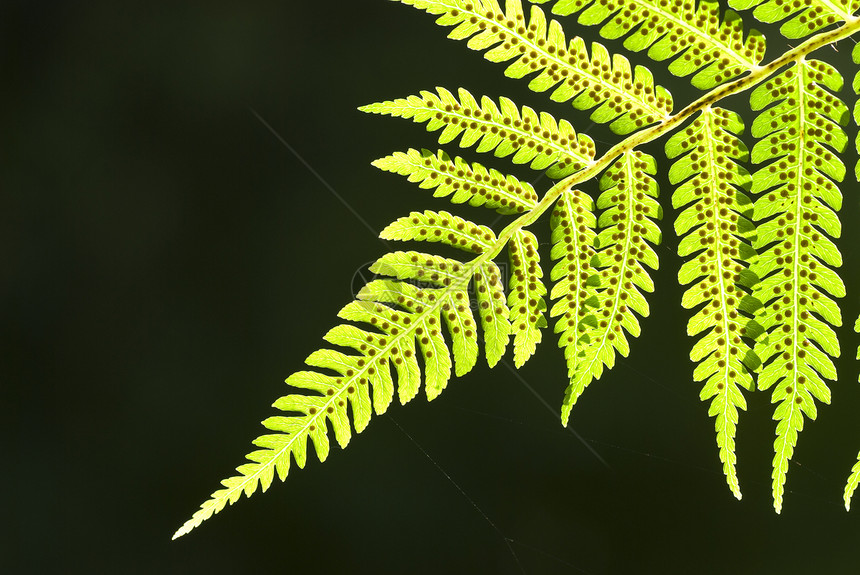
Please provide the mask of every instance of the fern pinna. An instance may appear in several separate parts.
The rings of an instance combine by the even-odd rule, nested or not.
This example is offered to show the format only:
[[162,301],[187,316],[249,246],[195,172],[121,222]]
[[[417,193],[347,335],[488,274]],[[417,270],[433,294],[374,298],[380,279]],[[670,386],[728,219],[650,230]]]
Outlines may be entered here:
[[[805,420],[816,418],[816,403],[828,403],[840,345],[835,330],[843,322],[837,302],[846,291],[838,274],[841,194],[848,108],[837,96],[844,82],[839,72],[811,54],[860,30],[860,0],[729,0],[732,11],[711,0],[531,0],[398,0],[435,16],[437,24],[492,62],[504,64],[507,77],[528,79],[528,88],[579,110],[568,120],[501,98],[442,88],[362,107],[365,112],[401,117],[425,125],[449,151],[405,150],[373,162],[377,168],[403,176],[453,203],[488,208],[510,218],[499,232],[444,211],[414,212],[395,221],[380,233],[388,241],[444,243],[465,252],[455,259],[433,255],[431,246],[387,253],[370,268],[377,276],[338,314],[345,322],[324,335],[331,346],[307,357],[308,370],[295,373],[285,382],[296,391],[273,404],[282,414],[263,421],[268,432],[254,440],[257,449],[174,536],[182,536],[229,504],[286,478],[293,461],[303,468],[310,443],[321,462],[330,451],[329,427],[341,448],[394,402],[408,403],[423,388],[428,400],[436,399],[452,378],[471,371],[481,353],[492,368],[510,349],[517,368],[529,360],[551,322],[568,366],[569,381],[558,389],[563,423],[590,384],[630,351],[630,339],[640,336],[640,319],[649,314],[648,294],[656,288],[648,272],[660,265],[654,247],[661,242],[662,202],[672,202],[680,259],[679,282],[686,287],[681,303],[690,313],[692,376],[714,420],[719,455],[731,492],[740,499],[734,437],[749,392],[770,391],[776,424],[772,484],[775,510],[781,511],[787,469]],[[706,93],[679,110],[668,90],[656,84],[649,69],[600,44],[567,37],[559,21],[546,16],[548,11],[584,26],[599,26],[599,34],[611,42],[619,39],[632,58],[640,51]],[[542,171],[555,182],[541,194],[525,181],[449,153],[453,143]],[[744,24],[744,11],[800,43],[764,65],[765,37]],[[575,128],[583,112],[621,137],[613,147],[599,151],[593,140]],[[541,262],[536,234],[527,228],[549,213],[552,262]],[[749,90],[754,117],[747,137],[742,116],[726,107],[725,98]],[[645,144],[665,137],[665,163],[638,149]],[[844,494],[846,508],[860,480],[860,461],[850,475]],[[674,188],[662,196],[654,177],[663,168]],[[504,277],[496,259],[507,257],[509,273]]]

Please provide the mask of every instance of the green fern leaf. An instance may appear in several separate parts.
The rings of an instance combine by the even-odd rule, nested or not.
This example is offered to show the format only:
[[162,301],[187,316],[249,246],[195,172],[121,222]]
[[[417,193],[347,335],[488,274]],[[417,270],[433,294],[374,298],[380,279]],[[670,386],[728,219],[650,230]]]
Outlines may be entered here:
[[501,280],[501,272],[493,262],[485,262],[474,274],[475,290],[485,347],[485,353],[489,367],[494,367],[504,354],[511,335],[510,311],[506,305],[504,290]]
[[446,212],[436,212],[427,210],[423,214],[415,211],[408,216],[399,219],[385,228],[380,234],[380,238],[388,240],[420,240],[441,243],[475,253],[481,253],[490,248],[497,238],[491,229],[482,225],[478,225]]
[[652,73],[640,65],[632,70],[629,61],[621,55],[612,55],[600,44],[594,43],[589,57],[584,41],[576,36],[568,45],[562,26],[555,20],[547,21],[543,11],[532,5],[529,21],[524,16],[521,0],[507,0],[504,12],[496,0],[398,0],[438,16],[437,25],[454,26],[448,37],[455,39],[468,39],[468,48],[485,52],[485,59],[499,63],[511,62],[505,72],[508,77],[521,78],[536,72],[528,87],[537,93],[553,89],[551,99],[558,102],[571,101],[578,110],[592,110],[591,119],[599,123],[610,123],[610,129],[619,134],[626,134],[643,127],[667,119],[672,109],[672,97],[664,88],[654,85]]
[[417,183],[424,189],[436,189],[433,197],[444,197],[451,196],[452,203],[459,204],[467,201],[474,206],[485,206],[504,214],[521,213],[536,207],[538,198],[532,186],[526,182],[522,182],[513,176],[505,176],[493,169],[488,169],[477,163],[469,164],[459,157],[452,160],[441,150],[436,156],[426,149],[420,152],[411,148],[407,153],[399,152],[376,161],[372,164],[382,170],[407,176],[410,182]]
[[588,321],[596,328],[597,323],[591,309],[597,305],[598,298],[596,286],[599,281],[590,263],[596,252],[594,248],[596,243],[594,203],[588,195],[578,190],[566,190],[559,198],[553,211],[551,223],[553,245],[551,255],[556,262],[550,276],[553,283],[551,298],[556,301],[551,310],[551,317],[558,317],[554,330],[559,336],[559,347],[564,347],[569,379],[574,379],[582,352]]
[[755,337],[749,319],[741,312],[752,313],[759,307],[740,286],[750,289],[757,279],[746,270],[756,255],[745,239],[750,237],[754,229],[751,221],[752,203],[742,190],[750,188],[751,176],[740,163],[748,160],[749,152],[737,136],[743,132],[743,122],[737,114],[723,109],[709,107],[687,128],[674,134],[666,143],[666,154],[669,159],[680,157],[671,168],[668,179],[674,184],[682,183],[673,194],[673,207],[682,209],[675,223],[676,233],[682,238],[678,250],[680,257],[695,255],[680,268],[679,280],[682,285],[694,284],[684,293],[682,304],[686,309],[701,308],[688,322],[688,335],[695,336],[707,332],[694,346],[689,357],[698,364],[694,374],[695,381],[706,381],[700,397],[704,401],[711,400],[709,415],[716,417],[717,444],[727,481],[734,495],[740,500],[741,494],[736,473],[735,436],[740,409],[746,410],[746,402],[740,388],[753,389],[753,380],[747,368],[754,369],[761,363],[741,337]]
[[[855,320],[854,330],[855,332],[860,333],[860,317],[859,315],[856,321]],[[858,348],[856,359],[860,360],[860,348]],[[858,381],[860,381],[860,376],[858,376]]]
[[794,0],[729,0],[729,5],[738,10],[744,10],[755,9],[753,14],[759,21],[769,23],[779,22],[789,18],[781,27],[780,31],[785,37],[794,39],[805,37],[829,25],[850,20],[860,7],[860,0],[805,0],[801,3]]
[[424,90],[421,95],[364,106],[358,109],[368,113],[383,114],[410,119],[417,123],[427,123],[427,130],[432,132],[443,128],[438,141],[443,145],[460,138],[460,148],[466,148],[477,144],[477,152],[494,152],[496,157],[503,158],[513,155],[511,161],[516,164],[530,163],[530,167],[537,170],[546,170],[549,177],[560,178],[582,169],[592,163],[595,152],[594,142],[588,136],[576,133],[570,123],[565,120],[558,122],[548,113],[535,111],[526,106],[521,110],[509,99],[501,97],[499,106],[485,95],[479,104],[469,92],[460,88],[459,99],[443,88],[437,88],[439,95]]
[[603,210],[598,220],[599,232],[595,241],[596,254],[592,264],[597,270],[596,279],[599,285],[593,322],[582,322],[587,328],[582,338],[582,348],[576,357],[575,372],[566,391],[562,411],[562,420],[566,426],[571,409],[590,382],[601,377],[604,366],[611,369],[614,365],[616,351],[625,357],[629,354],[629,344],[624,331],[637,338],[641,330],[635,313],[644,317],[649,315],[649,306],[642,292],[653,292],[655,285],[643,266],[658,269],[658,256],[647,243],[660,244],[661,232],[653,220],[662,218],[662,211],[656,199],[660,190],[652,177],[656,172],[656,164],[653,157],[638,151],[633,151],[619,159],[605,172],[600,181],[601,194],[596,205]]
[[760,222],[755,247],[761,256],[751,269],[763,280],[755,286],[754,294],[765,306],[759,320],[769,335],[756,346],[756,352],[765,364],[757,384],[762,391],[773,388],[772,401],[778,404],[773,418],[777,421],[773,478],[774,508],[781,511],[785,477],[798,434],[803,429],[803,414],[815,420],[817,412],[813,398],[829,404],[830,392],[822,377],[835,381],[836,371],[830,357],[839,357],[839,342],[831,326],[841,326],[841,313],[836,303],[828,296],[843,297],[846,291],[841,280],[831,268],[841,266],[841,255],[829,237],[839,237],[841,226],[835,211],[841,207],[842,197],[834,181],[841,181],[845,172],[844,165],[827,146],[843,151],[848,139],[839,125],[847,120],[848,110],[842,102],[825,89],[838,91],[843,81],[835,69],[820,61],[802,60],[797,64],[754,90],[750,99],[753,110],[762,110],[752,125],[752,135],[760,139],[753,148],[752,159],[754,163],[770,162],[754,174],[752,191],[761,195],[755,202],[754,218]]
[[[263,435],[253,442],[260,449],[247,455],[250,462],[237,468],[238,475],[222,481],[224,488],[216,491],[176,533],[174,538],[184,535],[230,503],[236,502],[244,492],[249,498],[259,487],[264,491],[271,485],[276,471],[282,481],[289,472],[291,457],[301,469],[306,461],[307,439],[311,440],[320,462],[329,454],[328,421],[340,446],[346,448],[352,434],[347,406],[352,410],[352,426],[358,434],[366,427],[373,411],[384,413],[392,401],[395,386],[391,373],[392,366],[396,370],[399,400],[404,404],[414,398],[420,386],[421,372],[416,356],[420,352],[424,367],[425,389],[428,400],[434,400],[448,384],[452,368],[451,354],[441,331],[440,314],[446,325],[452,341],[453,360],[457,375],[463,375],[474,367],[478,355],[477,328],[471,309],[467,288],[476,269],[481,273],[478,301],[482,302],[481,289],[494,300],[494,330],[488,333],[488,360],[493,363],[503,354],[510,328],[506,320],[509,314],[503,301],[496,300],[500,289],[498,270],[491,264],[471,267],[451,259],[415,252],[396,252],[384,256],[371,266],[371,272],[404,280],[416,280],[429,287],[419,287],[406,281],[376,280],[365,286],[354,301],[341,310],[339,316],[346,320],[368,324],[375,331],[367,331],[348,324],[338,325],[326,334],[325,340],[335,345],[355,349],[357,356],[328,349],[313,352],[306,361],[309,366],[335,372],[337,377],[310,370],[299,372],[286,379],[289,385],[307,393],[288,395],[275,402],[274,407],[289,415],[269,418],[262,423],[272,434]],[[393,237],[401,233],[409,236],[408,222],[399,221],[387,228]],[[472,224],[468,231],[477,239],[486,237],[486,230]],[[428,227],[431,218],[447,219],[448,215],[429,212],[415,216],[426,218]],[[450,218],[449,222],[455,230],[461,221]]]
[[858,460],[853,467],[845,488],[843,498],[846,511],[850,511],[850,506],[853,495],[860,483],[860,454],[858,454]]
[[[758,31],[752,29],[744,40],[742,20],[738,14],[730,10],[721,15],[718,2],[706,0],[673,4],[658,0],[622,0],[607,2],[591,0],[557,0],[552,13],[563,16],[580,12],[577,22],[584,25],[597,25],[605,23],[600,30],[601,36],[608,39],[624,38],[624,47],[635,52],[648,49],[648,56],[658,61],[674,58],[668,69],[677,76],[695,75],[691,80],[693,85],[702,89],[708,89],[738,76],[757,66],[765,55],[765,39]],[[531,0],[541,4],[550,0]]]
[[[853,117],[855,126],[860,126],[860,98],[855,103],[853,111]],[[852,87],[855,95],[860,95],[860,70],[855,75],[853,80]],[[854,45],[852,52],[852,59],[855,64],[860,64],[860,43]],[[860,183],[860,161],[859,159],[855,166],[855,179]],[[860,154],[860,131],[858,131],[855,141],[855,146]]]
[[[850,504],[854,493],[860,483],[860,454],[858,454],[858,459],[851,471],[845,488],[843,498],[846,511],[850,511]],[[854,326],[854,331],[860,333],[860,317],[858,317]],[[860,360],[860,347],[858,349],[856,358]],[[857,50],[856,47],[854,53],[857,54]]]
[[543,274],[540,267],[537,238],[530,232],[519,230],[508,244],[511,267],[508,301],[514,339],[514,358],[516,367],[521,367],[534,353],[537,345],[542,339],[541,329],[547,325],[545,317],[546,303],[544,298],[546,291],[542,278]]

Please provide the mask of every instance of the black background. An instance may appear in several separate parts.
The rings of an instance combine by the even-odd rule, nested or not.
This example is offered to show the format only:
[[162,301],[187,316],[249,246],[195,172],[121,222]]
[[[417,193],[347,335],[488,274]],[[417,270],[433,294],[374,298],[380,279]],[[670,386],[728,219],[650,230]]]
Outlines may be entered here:
[[[860,519],[841,507],[842,487],[859,446],[856,337],[846,325],[832,404],[802,433],[788,479],[785,510],[777,517],[770,504],[772,424],[768,393],[752,394],[737,437],[744,501],[735,502],[724,482],[708,414],[692,374],[677,276],[668,182],[662,180],[664,244],[649,318],[631,356],[589,389],[574,410],[571,426],[607,461],[608,469],[557,419],[567,371],[551,331],[518,378],[505,367],[478,367],[431,404],[422,397],[375,420],[343,453],[336,447],[323,467],[312,456],[306,469],[225,511],[177,542],[169,537],[249,452],[273,401],[287,391],[282,381],[316,348],[350,294],[352,274],[387,249],[329,190],[328,185],[376,231],[410,210],[451,209],[448,203],[368,164],[398,149],[436,147],[434,137],[410,122],[361,114],[357,106],[441,86],[500,96],[566,117],[606,149],[614,137],[568,105],[553,104],[458,42],[447,41],[428,15],[381,0],[333,3],[311,2],[142,6],[93,1],[83,6],[6,0],[0,10],[2,121],[0,136],[0,439],[4,493],[0,566],[8,573],[228,573],[299,570],[323,573],[615,573],[838,572],[854,564]],[[858,290],[857,225],[848,224],[841,240],[849,295]],[[681,107],[698,92],[639,55]],[[463,150],[462,155],[534,182],[539,175],[501,160]],[[819,55],[851,70],[849,40]],[[849,175],[843,220],[857,220],[857,187]],[[254,110],[324,179],[319,179],[254,116]],[[491,224],[494,213],[462,206],[457,213]],[[857,317],[856,295],[841,302],[846,318]],[[787,49],[771,31],[768,59]],[[660,141],[645,148],[666,168]],[[534,227],[543,243],[550,239],[545,217]],[[747,118],[746,95],[731,100]],[[576,30],[590,41],[595,30]],[[548,273],[548,244],[541,245]]]

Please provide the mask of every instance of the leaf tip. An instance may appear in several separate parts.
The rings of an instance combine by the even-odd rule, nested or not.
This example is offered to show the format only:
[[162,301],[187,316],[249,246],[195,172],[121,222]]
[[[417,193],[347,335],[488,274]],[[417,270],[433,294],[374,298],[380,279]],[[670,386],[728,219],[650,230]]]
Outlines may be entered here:
[[178,529],[172,536],[171,541],[174,541],[187,534],[193,529],[193,526],[189,526],[188,522],[187,522]]

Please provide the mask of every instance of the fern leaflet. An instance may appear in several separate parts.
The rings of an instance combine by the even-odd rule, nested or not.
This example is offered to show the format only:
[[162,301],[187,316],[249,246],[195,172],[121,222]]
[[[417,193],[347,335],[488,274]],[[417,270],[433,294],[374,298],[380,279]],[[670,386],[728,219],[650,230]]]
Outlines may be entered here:
[[475,291],[479,315],[484,338],[486,358],[489,366],[494,367],[504,354],[511,334],[510,312],[505,302],[500,269],[492,262],[484,262],[476,271],[474,276],[475,284]]
[[858,460],[855,464],[848,479],[844,493],[844,497],[843,498],[846,511],[850,511],[850,506],[853,495],[860,483],[860,454],[858,454]]
[[559,347],[565,348],[565,356],[568,367],[568,378],[574,379],[588,322],[596,328],[596,320],[590,310],[598,304],[596,286],[598,279],[594,274],[591,261],[595,253],[594,246],[596,242],[594,204],[589,196],[578,190],[569,190],[562,193],[557,202],[551,220],[553,246],[552,258],[557,261],[551,272],[552,287],[551,296],[556,301],[551,310],[551,317],[559,317],[554,330],[560,334]]
[[542,339],[541,329],[547,325],[544,311],[547,307],[544,297],[547,292],[542,280],[543,275],[540,265],[538,251],[538,241],[531,232],[521,230],[517,232],[508,244],[511,265],[510,286],[508,301],[514,338],[514,359],[516,367],[521,367],[534,353],[537,345]]
[[841,226],[835,213],[841,206],[841,195],[833,180],[841,181],[845,172],[844,165],[827,146],[843,151],[848,140],[838,123],[848,117],[845,105],[824,88],[841,89],[841,77],[828,65],[816,60],[801,60],[798,64],[757,88],[750,96],[753,110],[763,110],[753,122],[752,135],[760,139],[753,148],[752,159],[755,163],[771,162],[754,174],[752,192],[761,194],[755,204],[754,218],[760,222],[755,246],[761,256],[751,269],[762,279],[755,287],[754,294],[765,306],[759,320],[769,335],[756,346],[757,354],[765,364],[757,384],[762,391],[773,387],[772,401],[778,404],[774,416],[777,421],[773,478],[774,507],[778,513],[781,509],[785,477],[799,432],[803,429],[803,414],[814,420],[817,412],[813,398],[829,404],[830,392],[822,378],[836,380],[836,370],[828,356],[839,357],[839,342],[831,326],[841,326],[841,313],[836,303],[828,296],[843,297],[845,293],[843,282],[830,267],[841,266],[841,255],[829,237],[839,237]]
[[435,155],[428,151],[410,150],[406,153],[400,152],[373,162],[373,165],[382,170],[399,174],[408,177],[409,181],[417,183],[424,189],[437,188],[433,197],[444,197],[451,196],[452,203],[458,204],[468,201],[470,205],[477,206],[483,205],[504,214],[527,212],[536,206],[538,198],[531,185],[512,176],[505,176],[493,169],[488,169],[477,163],[470,165],[459,157],[452,160],[442,151]]
[[673,207],[684,208],[675,222],[675,230],[682,238],[678,250],[680,256],[696,255],[681,267],[678,280],[684,285],[697,282],[684,293],[682,304],[685,308],[701,308],[688,322],[688,335],[693,336],[706,332],[695,344],[689,357],[699,364],[694,373],[694,380],[706,382],[701,394],[702,401],[711,399],[710,415],[716,417],[717,442],[726,477],[733,494],[740,500],[741,494],[736,474],[735,437],[739,409],[746,410],[746,402],[740,388],[753,390],[753,380],[747,368],[757,368],[757,358],[741,337],[754,337],[742,312],[753,313],[757,307],[740,286],[749,288],[756,282],[746,268],[755,255],[749,244],[741,240],[750,236],[754,229],[749,219],[752,203],[742,190],[749,187],[751,177],[739,162],[748,160],[748,151],[737,135],[743,131],[743,123],[738,115],[720,108],[706,108],[689,127],[673,135],[666,143],[666,156],[671,159],[680,156],[668,174],[673,185],[682,182],[673,195]]
[[460,147],[466,148],[478,143],[477,152],[493,152],[498,157],[503,158],[513,154],[512,162],[516,164],[530,163],[533,169],[548,170],[547,175],[553,178],[560,178],[582,169],[593,161],[595,150],[594,143],[587,135],[577,135],[570,123],[563,119],[560,123],[545,112],[538,113],[524,106],[521,113],[512,101],[504,97],[500,99],[500,107],[487,97],[483,97],[480,105],[469,92],[460,88],[459,99],[443,88],[438,88],[439,95],[424,91],[421,95],[360,107],[361,111],[407,118],[419,123],[427,122],[427,131],[433,131],[444,128],[439,137],[439,143],[443,145],[461,137]]
[[590,382],[601,377],[604,365],[611,369],[614,365],[616,351],[625,357],[630,353],[625,331],[635,337],[640,335],[640,325],[634,312],[642,316],[649,316],[649,306],[641,291],[652,292],[655,286],[643,265],[657,270],[659,258],[647,242],[660,244],[662,234],[653,219],[661,219],[662,211],[657,201],[658,186],[651,176],[656,173],[656,164],[652,156],[636,151],[622,157],[607,170],[600,181],[601,194],[595,204],[603,211],[598,220],[599,232],[595,240],[596,255],[593,259],[598,287],[593,322],[582,322],[585,327],[580,350],[576,355],[566,354],[569,368],[573,375],[566,391],[562,408],[562,421],[566,424],[573,406]]
[[488,227],[471,223],[464,219],[446,212],[436,212],[427,210],[423,213],[415,212],[392,223],[379,234],[381,239],[402,241],[413,240],[435,242],[439,242],[474,253],[481,253],[491,248],[496,239],[495,234]]

